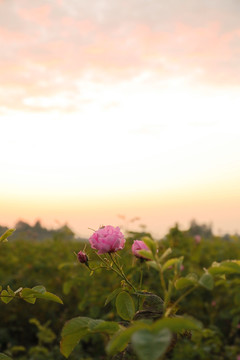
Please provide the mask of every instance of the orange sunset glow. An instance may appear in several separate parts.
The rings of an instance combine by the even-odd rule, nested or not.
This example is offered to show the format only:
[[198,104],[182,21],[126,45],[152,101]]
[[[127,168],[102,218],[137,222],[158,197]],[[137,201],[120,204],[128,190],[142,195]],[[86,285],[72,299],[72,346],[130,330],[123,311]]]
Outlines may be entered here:
[[[59,0],[48,1],[42,0],[0,0],[0,133],[0,213],[1,225],[12,226],[20,219],[33,223],[40,218],[45,226],[53,227],[66,223],[80,236],[89,236],[91,232],[88,228],[97,228],[102,224],[122,225],[136,230],[143,223],[154,236],[162,236],[176,221],[184,229],[193,218],[202,223],[212,223],[214,233],[240,232],[240,4],[238,0],[229,1],[221,0],[150,1],[124,0],[109,1]],[[134,224],[123,224],[119,214],[129,218],[140,217]]]

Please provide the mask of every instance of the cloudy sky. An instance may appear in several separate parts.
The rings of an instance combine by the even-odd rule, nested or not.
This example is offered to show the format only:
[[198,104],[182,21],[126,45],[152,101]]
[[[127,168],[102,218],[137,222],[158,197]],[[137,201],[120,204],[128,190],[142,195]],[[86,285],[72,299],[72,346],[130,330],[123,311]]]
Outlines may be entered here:
[[162,234],[177,220],[184,228],[192,218],[205,222],[213,222],[215,232],[240,231],[240,19],[240,2],[236,0],[120,0],[67,0],[33,0],[0,0],[0,170],[0,216],[2,225],[13,225],[19,218],[33,223],[39,217],[48,227],[66,222],[81,235],[88,236],[88,228],[111,223],[116,226],[120,221],[116,214],[123,214],[129,219],[137,216],[157,235]]

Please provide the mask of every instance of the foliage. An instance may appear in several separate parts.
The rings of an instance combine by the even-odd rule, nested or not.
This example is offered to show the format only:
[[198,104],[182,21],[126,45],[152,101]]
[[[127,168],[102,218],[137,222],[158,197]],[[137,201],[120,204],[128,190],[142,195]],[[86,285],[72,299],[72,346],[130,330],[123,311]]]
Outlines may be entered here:
[[[135,288],[136,292],[115,272],[109,271],[101,265],[100,258],[86,247],[90,267],[95,269],[94,276],[86,266],[77,262],[75,255],[83,246],[81,242],[56,235],[47,240],[30,242],[24,239],[24,231],[12,241],[10,236],[8,244],[0,243],[0,283],[3,291],[15,291],[23,285],[29,291],[42,284],[52,293],[59,295],[65,305],[37,300],[36,306],[21,300],[19,295],[6,305],[3,301],[0,306],[0,352],[19,360],[64,359],[59,350],[60,335],[62,329],[62,342],[67,326],[71,326],[71,319],[86,318],[90,319],[87,327],[82,335],[76,340],[77,345],[69,356],[70,360],[84,359],[89,360],[97,360],[116,357],[116,353],[125,347],[125,355],[130,354],[133,348],[139,358],[148,356],[147,349],[144,339],[149,339],[152,348],[156,347],[156,359],[167,351],[166,358],[177,360],[206,359],[235,360],[239,354],[240,344],[240,317],[239,302],[240,298],[239,261],[226,261],[240,258],[240,243],[237,236],[227,240],[213,236],[206,238],[202,235],[200,243],[196,243],[194,236],[187,231],[181,231],[175,225],[162,240],[151,243],[152,237],[145,233],[133,233],[127,238],[125,249],[120,252],[117,259],[123,268],[127,278]],[[143,239],[148,236],[148,247],[153,246],[151,250],[151,260],[142,262],[131,255],[131,245],[135,239]],[[157,253],[168,290],[171,285],[171,295],[169,300],[160,283],[158,265],[154,257]],[[39,343],[39,333],[48,335],[48,329],[52,335],[51,341]],[[167,325],[162,323],[162,312],[171,309]],[[190,321],[188,325],[171,325],[172,321]],[[169,332],[161,333],[166,327],[170,332],[171,341],[169,343]],[[174,305],[185,292],[190,293]],[[35,318],[36,322],[29,323],[29,318]],[[179,276],[174,279],[175,270]],[[127,344],[132,341],[132,349]],[[139,355],[138,348],[143,349]]]
[[[47,291],[46,290],[44,286],[39,285],[32,288],[26,288],[20,287],[16,290],[14,292],[8,284],[6,289],[3,289],[2,285],[0,285],[0,299],[1,299],[3,303],[7,304],[14,299],[19,298],[29,303],[34,304],[37,298],[43,299],[45,300],[49,300],[63,304],[61,299],[57,296]],[[0,236],[0,243],[3,243],[8,241],[8,237],[12,235],[14,233],[15,229],[9,229],[4,232],[4,234]],[[4,360],[5,359],[11,359],[6,354],[0,353],[0,358]],[[39,322],[35,323],[39,326],[40,326]],[[46,332],[45,330],[44,333]]]
[[[219,282],[221,276],[221,283],[224,285],[232,279],[226,277],[229,275],[238,275],[240,272],[240,261],[234,260],[223,261],[220,263],[213,262],[209,269],[205,268],[203,273],[200,267],[198,273],[194,272],[187,273],[186,276],[182,276],[181,271],[184,270],[183,261],[184,257],[182,256],[167,258],[174,253],[171,247],[166,248],[160,254],[157,243],[150,237],[143,236],[142,239],[137,241],[137,248],[139,249],[136,254],[136,241],[132,247],[133,254],[142,262],[145,261],[148,266],[148,270],[152,268],[159,273],[159,282],[156,290],[161,300],[161,312],[155,307],[155,303],[150,301],[151,312],[146,312],[146,308],[141,298],[145,295],[141,288],[142,284],[142,275],[141,273],[139,289],[125,274],[123,268],[115,253],[117,249],[97,257],[100,259],[100,268],[113,271],[122,278],[120,292],[116,289],[110,296],[111,300],[115,300],[116,311],[119,317],[126,321],[124,328],[117,330],[105,349],[109,355],[122,354],[122,359],[126,359],[130,356],[128,347],[131,346],[137,356],[141,360],[147,359],[150,356],[155,359],[162,358],[173,358],[175,343],[184,338],[184,334],[188,330],[196,331],[201,329],[201,323],[175,315],[180,311],[179,307],[182,301],[195,290],[203,288],[209,291],[213,290],[215,281]],[[76,336],[76,330],[72,333],[65,333],[69,325],[65,324],[62,334],[61,351],[67,358],[74,347],[85,335],[89,333],[80,329],[79,336]],[[175,245],[174,251],[176,248],[175,240],[187,240],[186,234],[182,233],[177,226],[171,229],[166,239]],[[87,262],[87,265],[92,274],[97,268],[91,268]],[[143,320],[133,321],[138,319],[140,312]],[[195,244],[199,246],[199,238],[196,239]],[[101,248],[101,243],[98,243],[98,247]],[[108,296],[106,303],[110,301]],[[88,318],[81,318],[82,321]],[[96,232],[96,240],[98,236]],[[106,237],[103,241],[107,241]],[[176,324],[175,328],[172,324]]]

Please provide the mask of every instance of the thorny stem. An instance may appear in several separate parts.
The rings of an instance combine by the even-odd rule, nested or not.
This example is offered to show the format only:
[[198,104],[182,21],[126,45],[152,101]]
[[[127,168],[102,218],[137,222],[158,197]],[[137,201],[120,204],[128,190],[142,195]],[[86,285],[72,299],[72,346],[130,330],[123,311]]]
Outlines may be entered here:
[[[143,265],[141,262],[140,267],[140,279],[139,286],[139,290],[140,292],[142,288],[143,272]],[[140,306],[140,297],[138,294],[137,299],[137,310],[139,310]]]
[[105,268],[109,269],[110,268],[111,269],[120,276],[122,276],[120,272],[119,272],[115,269],[114,268],[109,266],[108,262],[104,260],[101,256],[96,253],[96,254],[99,258],[105,265]]
[[175,268],[175,270],[173,279],[170,283],[170,280],[168,286],[167,295],[165,301],[164,308],[167,309],[168,304],[171,298],[171,294],[172,292],[173,286],[175,282],[179,276],[179,275],[176,270]]
[[[108,253],[111,259],[117,268],[119,272],[119,274],[126,282],[134,291],[135,293],[136,291],[136,289],[135,288],[127,278],[123,271],[120,267],[112,254],[113,253]],[[112,269],[114,270],[113,266]]]
[[163,289],[164,295],[164,307],[165,305],[165,300],[167,296],[167,292],[166,285],[164,278],[162,269],[161,265],[157,256],[155,254],[155,260],[157,264],[159,271],[161,284]]
[[167,317],[171,314],[172,310],[176,307],[179,302],[181,302],[181,300],[192,292],[197,286],[196,284],[194,287],[193,287],[188,290],[177,299],[171,307],[167,309],[165,313],[165,317]]
[[141,263],[140,272],[140,276],[139,289],[141,292],[142,287],[143,275],[143,270],[142,265]]

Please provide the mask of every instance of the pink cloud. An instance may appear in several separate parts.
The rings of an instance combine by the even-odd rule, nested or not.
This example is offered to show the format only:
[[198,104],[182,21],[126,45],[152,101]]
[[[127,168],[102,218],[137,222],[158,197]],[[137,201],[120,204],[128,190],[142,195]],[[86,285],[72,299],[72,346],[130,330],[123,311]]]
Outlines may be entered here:
[[51,7],[48,3],[47,5],[45,5],[33,8],[23,8],[19,7],[17,10],[19,17],[25,21],[36,23],[43,26],[48,26],[50,23],[50,19]]
[[[78,12],[69,12],[66,4],[60,0],[43,6],[37,1],[35,7],[31,6],[27,7],[29,1],[25,0],[23,8],[16,5],[11,9],[13,17],[11,25],[0,27],[0,38],[4,46],[4,51],[1,57],[0,66],[1,85],[13,95],[5,98],[5,104],[19,108],[25,108],[23,98],[37,96],[50,96],[65,91],[71,96],[76,90],[76,81],[89,71],[98,79],[117,81],[124,79],[130,79],[147,70],[153,74],[156,79],[163,80],[169,78],[194,74],[192,81],[222,85],[231,84],[238,84],[240,80],[240,65],[238,61],[240,49],[240,28],[237,26],[226,29],[223,25],[224,14],[219,21],[213,16],[211,20],[202,24],[195,24],[171,17],[171,27],[159,26],[149,20],[144,22],[142,18],[131,22],[128,17],[124,22],[111,23],[98,20],[90,11],[90,7],[85,6],[83,15],[89,10],[89,16],[76,16]],[[197,74],[196,69],[202,70]],[[63,79],[59,84],[58,78]]]

